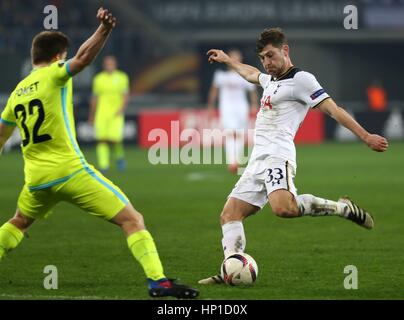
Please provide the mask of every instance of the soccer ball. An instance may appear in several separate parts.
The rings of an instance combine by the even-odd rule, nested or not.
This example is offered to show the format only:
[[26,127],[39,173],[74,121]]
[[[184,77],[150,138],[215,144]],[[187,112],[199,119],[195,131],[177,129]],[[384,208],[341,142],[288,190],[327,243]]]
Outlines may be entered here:
[[256,280],[258,273],[258,267],[256,261],[249,255],[245,253],[236,253],[229,256],[223,261],[221,268],[221,275],[225,283],[233,286],[248,285],[253,284]]

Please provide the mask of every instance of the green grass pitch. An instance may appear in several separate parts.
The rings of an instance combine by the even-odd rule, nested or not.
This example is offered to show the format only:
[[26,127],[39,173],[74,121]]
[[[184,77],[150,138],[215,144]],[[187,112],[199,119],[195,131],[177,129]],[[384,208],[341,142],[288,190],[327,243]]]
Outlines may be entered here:
[[[221,237],[219,214],[227,197],[238,177],[227,173],[225,165],[150,165],[147,158],[147,150],[127,148],[128,170],[123,174],[112,170],[108,177],[126,193],[136,208],[144,214],[146,224],[157,244],[167,275],[200,288],[200,299],[404,299],[404,143],[393,143],[386,153],[379,154],[358,143],[346,144],[326,144],[318,146],[298,146],[298,168],[295,182],[299,193],[310,193],[334,200],[345,193],[375,216],[375,230],[367,231],[350,222],[336,217],[284,219],[274,216],[268,206],[255,216],[246,220],[247,252],[256,258],[259,268],[258,280],[254,286],[247,288],[223,286],[202,286],[197,284],[197,280],[216,273],[222,260]],[[69,204],[61,203],[49,218],[35,223],[19,247],[0,262],[0,299],[148,299],[143,272],[127,248],[124,236],[117,227],[91,216]],[[0,222],[3,223],[14,214],[17,198],[23,182],[23,163],[19,152],[15,151],[0,157]],[[42,272],[46,265],[55,265],[58,269],[58,290],[45,290],[43,284],[46,275]],[[343,285],[346,275],[343,271],[346,265],[355,265],[358,270],[359,286],[357,290],[346,290]],[[95,163],[94,149],[83,149],[89,162]]]

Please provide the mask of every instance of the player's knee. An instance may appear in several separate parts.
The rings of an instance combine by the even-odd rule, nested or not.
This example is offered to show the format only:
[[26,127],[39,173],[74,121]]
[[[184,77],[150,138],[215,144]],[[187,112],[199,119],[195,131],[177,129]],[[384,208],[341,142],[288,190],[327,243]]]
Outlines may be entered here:
[[297,212],[291,208],[290,208],[283,206],[273,206],[272,209],[273,213],[279,217],[286,218],[296,217],[297,216]]
[[122,220],[121,227],[127,234],[130,234],[137,231],[142,230],[145,228],[143,216],[139,213],[135,214],[137,215],[132,215],[123,221]]
[[223,210],[220,215],[220,223],[221,225],[225,224],[228,220],[228,218],[225,214]]
[[142,214],[137,211],[130,205],[128,205],[110,221],[120,226],[123,231],[127,234],[130,234],[137,231],[142,230],[145,228],[144,221]]
[[221,213],[220,217],[220,221],[221,225],[222,225],[230,221],[238,220],[242,220],[243,218],[241,214],[237,213],[237,211],[229,210],[224,209]]
[[11,219],[8,221],[11,223],[19,229],[24,232],[26,230],[30,227],[34,220],[25,216],[20,213],[16,213],[16,215]]

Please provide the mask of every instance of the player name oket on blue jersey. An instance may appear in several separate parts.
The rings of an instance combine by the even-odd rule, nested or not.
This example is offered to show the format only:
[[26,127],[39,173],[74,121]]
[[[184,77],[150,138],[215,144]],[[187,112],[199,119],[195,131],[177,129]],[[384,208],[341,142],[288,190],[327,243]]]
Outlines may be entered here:
[[187,319],[191,315],[197,314],[204,315],[247,315],[247,305],[242,305],[234,304],[236,305],[224,304],[225,305],[217,304],[203,304],[199,306],[189,307],[185,306],[171,306],[164,304],[165,305],[157,308],[157,315],[175,315],[182,316]]

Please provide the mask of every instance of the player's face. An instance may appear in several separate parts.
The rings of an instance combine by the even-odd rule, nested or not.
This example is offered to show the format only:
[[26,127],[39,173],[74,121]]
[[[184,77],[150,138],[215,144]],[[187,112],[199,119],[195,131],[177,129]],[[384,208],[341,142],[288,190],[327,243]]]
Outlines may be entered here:
[[239,62],[242,62],[243,58],[241,52],[237,50],[230,50],[228,54],[230,58],[235,60]]
[[286,65],[288,51],[287,53],[287,46],[284,45],[282,48],[278,48],[268,43],[259,54],[260,59],[263,66],[267,73],[274,77],[277,77],[283,73]]
[[111,56],[109,56],[105,58],[103,64],[104,70],[108,72],[112,72],[116,70],[117,66],[117,63],[115,58]]

